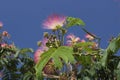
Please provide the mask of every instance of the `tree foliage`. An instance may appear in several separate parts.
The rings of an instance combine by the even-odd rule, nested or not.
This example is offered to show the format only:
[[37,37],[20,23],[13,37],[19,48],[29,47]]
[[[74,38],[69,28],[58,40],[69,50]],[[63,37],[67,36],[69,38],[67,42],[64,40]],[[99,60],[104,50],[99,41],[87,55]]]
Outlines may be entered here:
[[[45,32],[43,41],[38,42],[38,50],[34,51],[33,50],[32,48],[17,48],[14,43],[8,43],[9,41],[9,33],[6,31],[2,31],[2,26],[0,26],[1,31],[0,36],[0,78],[3,80],[44,80],[45,78],[51,80],[102,80],[120,80],[120,56],[115,54],[119,53],[120,47],[120,35],[111,39],[107,48],[103,50],[100,46],[100,38],[86,30],[84,26],[85,26],[85,24],[80,18],[68,17],[64,17],[60,18],[60,16],[56,16],[53,18],[51,18],[55,16],[52,16],[46,23],[47,29],[51,29],[51,32]],[[75,26],[81,26],[83,27],[79,27],[88,35],[86,35],[84,40],[81,39],[72,34],[66,36],[69,29],[67,29]],[[66,40],[65,36],[66,37],[68,38]],[[53,19],[53,21],[49,21],[52,20]]]

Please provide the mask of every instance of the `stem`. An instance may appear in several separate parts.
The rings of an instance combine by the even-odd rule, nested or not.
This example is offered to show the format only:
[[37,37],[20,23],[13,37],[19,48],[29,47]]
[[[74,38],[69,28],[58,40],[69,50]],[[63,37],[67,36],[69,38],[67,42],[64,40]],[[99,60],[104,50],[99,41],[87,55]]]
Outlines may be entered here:
[[59,42],[58,45],[61,46],[61,43],[60,32],[61,31],[57,30],[57,34]]
[[60,33],[58,29],[57,31],[58,36],[59,42],[60,40]]
[[64,45],[64,34],[62,34],[61,46],[62,45]]
[[98,42],[98,47],[100,47],[100,41],[101,39],[99,37]]
[[52,31],[54,35],[56,35],[55,30]]

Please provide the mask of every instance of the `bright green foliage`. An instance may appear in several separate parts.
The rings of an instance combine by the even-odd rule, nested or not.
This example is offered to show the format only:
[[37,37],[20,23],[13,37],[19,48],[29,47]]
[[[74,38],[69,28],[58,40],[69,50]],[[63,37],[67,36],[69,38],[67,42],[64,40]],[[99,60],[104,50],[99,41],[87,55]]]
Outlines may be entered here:
[[[117,53],[120,48],[120,36],[117,36],[119,37],[113,39],[109,44],[107,48],[108,49],[102,50],[104,49],[95,48],[97,49],[92,49],[92,47],[91,46],[95,43],[91,42],[86,42],[82,43],[82,42],[79,43],[74,46],[74,50],[75,54],[74,53],[75,58],[77,61],[78,62],[81,64],[82,68],[79,74],[78,75],[78,79],[83,79],[81,80],[88,79],[95,79],[112,80],[116,78],[118,80],[120,79],[120,75],[119,77],[120,71],[120,67],[119,69],[120,63],[119,64],[120,60],[120,57],[118,56],[113,55],[116,53]],[[85,53],[90,53],[88,54]]]
[[97,57],[98,50],[97,49],[93,49],[92,46],[95,44],[92,42],[79,42],[81,43],[77,43],[74,47],[73,49],[74,49],[75,54],[74,55],[77,61],[81,63],[80,64],[84,65],[84,66],[92,64],[92,56],[96,55]]
[[105,50],[103,54],[103,56],[101,60],[101,65],[105,67],[107,63],[108,57],[109,52],[108,54],[106,50]]
[[36,70],[37,72],[36,73],[37,77],[41,78],[42,74],[41,74],[43,69],[50,59],[53,59],[55,66],[55,67],[60,69],[61,67],[62,69],[62,63],[61,59],[66,63],[70,62],[73,63],[74,61],[73,52],[72,48],[64,46],[59,47],[58,49],[52,48],[47,51],[48,52],[43,53],[43,55],[41,55],[41,58],[39,62],[36,66]]
[[120,78],[119,73],[120,75],[120,70],[119,66],[120,62],[119,64],[120,60],[120,57],[118,56],[113,55],[116,53],[117,53],[120,48],[120,36],[116,37],[118,38],[113,38],[111,42],[109,44],[107,48],[107,49],[104,50],[102,57],[100,60],[100,62],[102,66],[104,69],[103,71],[105,72],[105,71],[109,73],[105,74],[111,76],[116,76],[116,79],[119,80]]
[[93,42],[79,42],[81,43],[77,43],[74,47],[74,50],[76,48],[79,53],[85,53],[93,55],[94,54],[99,51],[96,49],[91,48],[93,47],[95,43]]
[[109,53],[111,51],[113,54],[117,52],[120,48],[120,34],[117,38],[113,38],[109,45],[107,49]]
[[67,19],[67,23],[66,27],[68,28],[74,26],[85,26],[85,24],[80,18],[68,17]]
[[101,62],[102,66],[104,66],[104,68],[107,64],[108,58],[112,55],[116,53],[120,48],[120,36],[118,36],[118,37],[113,39],[110,43],[106,50],[105,50],[103,54],[103,59],[102,57]]

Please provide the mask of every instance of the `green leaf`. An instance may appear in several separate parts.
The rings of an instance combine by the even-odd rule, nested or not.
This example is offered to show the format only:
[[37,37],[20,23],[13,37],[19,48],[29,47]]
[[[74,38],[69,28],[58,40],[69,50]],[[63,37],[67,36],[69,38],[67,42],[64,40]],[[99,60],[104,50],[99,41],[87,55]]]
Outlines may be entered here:
[[14,56],[16,58],[19,56],[20,50],[17,50]]
[[120,60],[119,63],[117,67],[116,74],[117,72],[117,80],[119,80],[120,78]]
[[102,66],[105,67],[107,63],[108,55],[109,53],[105,50],[103,54],[103,56],[101,60],[100,61]]
[[117,67],[119,70],[120,68],[120,60]]
[[91,42],[80,42],[75,45],[77,47],[88,47],[93,45],[95,43]]
[[114,53],[116,53],[120,48],[120,36],[118,36],[118,37],[113,39],[110,43],[107,49],[108,49]]
[[41,58],[39,62],[38,61],[38,65],[37,63],[35,67],[36,71],[36,77],[37,75],[38,79],[42,79],[42,71],[43,69],[50,59],[53,59],[54,61],[55,67],[60,68],[58,69],[62,68],[62,63],[61,58],[64,62],[68,63],[69,62],[73,63],[74,61],[73,51],[71,47],[63,46],[62,46],[58,48],[57,49],[53,48],[50,49],[46,52],[41,55]]
[[24,54],[25,53],[30,53],[28,52],[33,53],[34,52],[32,48],[24,48],[20,50],[20,53]]
[[84,77],[83,80],[90,80],[90,78],[88,77]]
[[93,68],[92,67],[89,71],[87,68],[86,72],[90,74],[90,76],[94,76],[95,74],[95,69]]
[[120,78],[120,69],[118,70],[117,71],[117,80],[119,80]]
[[[77,51],[80,53],[85,52],[93,55],[93,53],[97,53],[99,51],[97,49],[93,49],[92,47],[94,44],[94,42],[80,42],[75,45],[75,49],[78,49]],[[80,51],[79,49],[80,47],[81,49]],[[76,52],[76,51],[75,50],[75,52]]]
[[31,72],[27,72],[27,74],[26,72],[23,78],[23,80],[30,80],[30,79],[32,75],[32,73]]
[[67,18],[67,23],[66,27],[68,28],[74,26],[85,26],[85,24],[80,18],[68,17]]
[[82,65],[86,66],[91,64],[92,63],[91,56],[89,55],[84,55],[74,54],[76,60],[82,64]]

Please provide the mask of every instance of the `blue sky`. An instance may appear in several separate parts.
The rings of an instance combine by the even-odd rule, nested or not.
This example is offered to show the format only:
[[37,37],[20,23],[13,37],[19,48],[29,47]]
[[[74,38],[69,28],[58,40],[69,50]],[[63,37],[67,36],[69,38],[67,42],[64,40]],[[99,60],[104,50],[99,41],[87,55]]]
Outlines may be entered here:
[[[1,0],[0,3],[0,22],[1,20],[4,24],[4,30],[7,30],[11,35],[11,41],[14,41],[17,46],[21,48],[25,47],[29,47],[35,49],[37,49],[37,41],[41,39],[42,39],[43,32],[47,30],[42,29],[42,23],[46,18],[49,15],[54,13],[59,14],[61,14],[67,16],[79,17],[80,18],[86,23],[86,29],[91,32],[102,38],[101,43],[101,47],[105,48],[108,44],[108,40],[109,40],[111,36],[117,36],[120,32],[120,0],[33,0]],[[70,29],[69,33],[73,33],[80,36],[82,39],[84,33],[80,28],[76,27]]]

